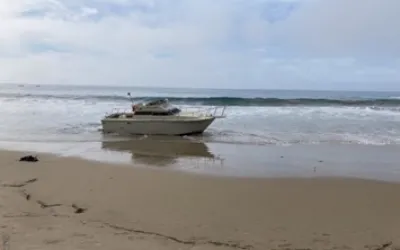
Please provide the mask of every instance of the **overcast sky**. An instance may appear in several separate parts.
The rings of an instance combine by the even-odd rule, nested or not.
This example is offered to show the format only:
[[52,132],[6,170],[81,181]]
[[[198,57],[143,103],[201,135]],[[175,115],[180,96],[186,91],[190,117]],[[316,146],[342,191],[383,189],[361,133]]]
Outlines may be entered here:
[[0,81],[40,84],[128,85],[178,87],[259,88],[332,89],[400,89],[400,0],[0,0]]

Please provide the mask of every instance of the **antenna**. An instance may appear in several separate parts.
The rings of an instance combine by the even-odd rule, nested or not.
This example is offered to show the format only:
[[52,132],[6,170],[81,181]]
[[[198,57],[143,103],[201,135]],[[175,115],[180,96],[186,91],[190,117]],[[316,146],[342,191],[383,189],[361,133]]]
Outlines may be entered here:
[[132,105],[133,103],[133,99],[130,92],[127,93],[127,94],[130,98]]

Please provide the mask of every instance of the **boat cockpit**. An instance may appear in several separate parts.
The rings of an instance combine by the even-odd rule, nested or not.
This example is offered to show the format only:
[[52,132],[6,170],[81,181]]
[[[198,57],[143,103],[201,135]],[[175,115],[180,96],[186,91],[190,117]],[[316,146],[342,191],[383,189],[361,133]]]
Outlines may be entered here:
[[173,106],[169,103],[168,99],[154,99],[156,100],[152,100],[134,105],[132,105],[132,110],[135,116],[136,115],[153,115],[162,116],[171,115],[175,115],[181,112],[182,111],[178,108]]
[[143,116],[143,115],[148,116],[171,116],[179,114],[182,111],[178,108],[173,106],[169,103],[168,99],[154,99],[156,100],[152,100],[139,103],[135,104],[132,105],[132,112],[126,113],[115,113],[108,116],[106,117],[111,118],[131,118],[134,116],[140,115]]
[[158,106],[169,105],[169,103],[168,99],[156,99],[152,100],[146,101],[142,103],[145,106]]
[[176,115],[180,113],[182,111],[174,106],[173,108],[165,110],[134,110],[133,113],[135,115],[146,115],[161,116]]

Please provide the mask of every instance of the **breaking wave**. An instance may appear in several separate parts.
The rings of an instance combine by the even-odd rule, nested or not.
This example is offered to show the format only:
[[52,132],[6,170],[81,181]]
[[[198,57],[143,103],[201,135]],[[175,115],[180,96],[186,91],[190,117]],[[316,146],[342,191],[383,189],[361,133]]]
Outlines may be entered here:
[[[400,99],[395,98],[383,99],[365,99],[361,98],[349,99],[331,99],[309,98],[252,98],[230,97],[185,97],[163,96],[144,96],[136,97],[132,96],[133,101],[139,101],[156,98],[167,98],[170,102],[178,104],[217,106],[349,106],[382,107],[400,107]],[[116,102],[129,101],[131,100],[128,96],[116,95],[59,95],[37,94],[20,94],[0,93],[0,98],[17,99],[25,98],[30,99],[54,99],[75,100],[79,100],[99,102]]]

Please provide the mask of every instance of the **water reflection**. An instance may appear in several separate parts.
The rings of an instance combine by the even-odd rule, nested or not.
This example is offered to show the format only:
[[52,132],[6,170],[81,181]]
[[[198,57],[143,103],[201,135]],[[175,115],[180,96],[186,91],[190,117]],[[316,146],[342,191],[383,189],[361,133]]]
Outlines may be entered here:
[[180,137],[149,137],[145,138],[118,141],[109,141],[111,140],[102,141],[102,149],[104,150],[120,152],[126,152],[131,154],[132,162],[142,164],[159,166],[163,167],[173,165],[177,165],[178,161],[192,159],[203,160],[211,160],[215,158],[214,154],[212,154],[206,144],[200,141],[194,141]]

